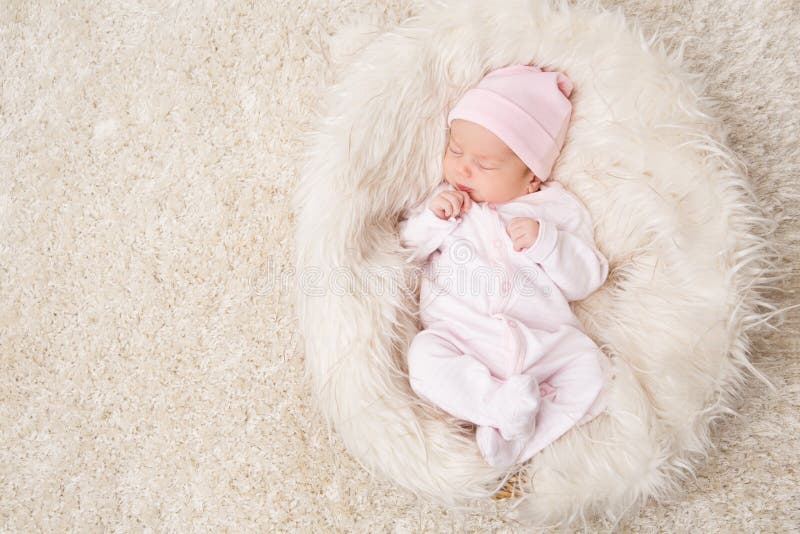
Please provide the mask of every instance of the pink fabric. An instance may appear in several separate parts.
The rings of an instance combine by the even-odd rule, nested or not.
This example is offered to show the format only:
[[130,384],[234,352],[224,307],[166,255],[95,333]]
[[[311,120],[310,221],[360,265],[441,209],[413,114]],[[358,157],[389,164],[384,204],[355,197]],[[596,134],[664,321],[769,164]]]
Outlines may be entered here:
[[483,126],[498,137],[543,181],[547,180],[564,143],[572,109],[569,97],[573,89],[573,84],[567,76],[558,72],[545,72],[537,67],[528,65],[514,65],[494,70],[486,75],[476,86],[466,92],[448,114],[448,126],[455,119],[467,120]]
[[[597,415],[603,407],[600,394],[607,379],[603,367],[606,357],[584,332],[568,303],[588,296],[602,285],[608,274],[608,261],[595,247],[589,214],[583,205],[557,182],[543,183],[541,190],[501,204],[474,203],[471,209],[457,218],[439,220],[427,207],[431,199],[441,191],[453,187],[443,181],[419,211],[400,223],[401,243],[413,252],[407,261],[424,260],[420,292],[420,319],[424,328],[413,339],[408,352],[409,380],[415,393],[459,418],[478,424],[478,445],[489,464],[503,466],[525,461],[574,426]],[[516,252],[505,228],[513,217],[530,217],[540,222],[538,239],[529,248]]]

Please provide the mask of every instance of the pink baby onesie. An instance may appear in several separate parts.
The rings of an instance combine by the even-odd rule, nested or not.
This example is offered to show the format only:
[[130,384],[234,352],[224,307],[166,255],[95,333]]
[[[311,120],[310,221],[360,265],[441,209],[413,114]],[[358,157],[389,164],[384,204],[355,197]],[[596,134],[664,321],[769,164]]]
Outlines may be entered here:
[[[439,219],[427,206],[438,193],[453,186],[443,181],[417,211],[399,223],[401,243],[413,252],[408,262],[424,261],[420,291],[420,318],[423,328],[414,338],[407,353],[410,385],[416,394],[458,418],[477,424],[476,440],[483,457],[493,466],[503,467],[525,461],[573,427],[595,417],[604,408],[601,393],[607,378],[607,357],[585,333],[568,303],[586,298],[602,285],[608,274],[608,262],[595,246],[590,217],[582,202],[556,182],[544,182],[539,190],[504,203],[474,202],[470,210],[447,220]],[[505,228],[514,217],[528,217],[539,221],[539,236],[529,248],[516,252]]]

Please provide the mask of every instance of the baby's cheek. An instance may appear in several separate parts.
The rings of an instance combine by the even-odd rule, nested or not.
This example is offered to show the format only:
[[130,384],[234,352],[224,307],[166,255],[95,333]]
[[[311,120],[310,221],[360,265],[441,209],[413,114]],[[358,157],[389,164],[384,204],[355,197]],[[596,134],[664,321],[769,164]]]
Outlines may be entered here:
[[451,167],[449,159],[445,157],[443,161],[443,171],[446,176],[448,176],[451,174],[450,167]]

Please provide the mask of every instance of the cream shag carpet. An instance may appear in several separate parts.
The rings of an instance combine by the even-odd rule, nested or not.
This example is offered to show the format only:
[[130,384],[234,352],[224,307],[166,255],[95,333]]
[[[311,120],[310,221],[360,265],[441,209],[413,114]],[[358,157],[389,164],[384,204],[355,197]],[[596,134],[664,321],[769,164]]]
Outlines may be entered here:
[[[2,96],[0,100],[0,486],[0,530],[9,531],[177,530],[513,531],[515,527],[486,512],[464,516],[444,511],[382,481],[373,481],[311,411],[292,307],[291,237],[294,226],[288,203],[297,177],[303,136],[324,88],[337,78],[339,57],[419,10],[413,1],[358,2],[268,2],[254,7],[245,2],[114,4],[4,2],[0,7]],[[704,75],[718,115],[730,130],[728,142],[747,166],[763,206],[780,221],[775,235],[787,260],[776,268],[790,273],[773,297],[785,308],[798,303],[800,231],[798,224],[800,89],[800,16],[793,1],[673,3],[606,1],[605,6],[620,9],[648,35],[657,32],[673,45],[684,44],[684,65]],[[790,531],[800,523],[800,414],[800,325],[797,310],[788,310],[755,334],[753,360],[775,388],[751,379],[736,416],[716,428],[718,449],[673,501],[650,504],[618,526],[626,531]]]

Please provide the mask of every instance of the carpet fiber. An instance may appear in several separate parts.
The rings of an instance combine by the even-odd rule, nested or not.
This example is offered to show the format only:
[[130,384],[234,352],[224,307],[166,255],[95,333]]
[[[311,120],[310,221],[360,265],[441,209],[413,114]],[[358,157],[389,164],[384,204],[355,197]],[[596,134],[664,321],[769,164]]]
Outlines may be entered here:
[[[5,2],[0,8],[0,40],[3,52],[0,120],[0,528],[7,531],[136,529],[191,530],[487,531],[515,529],[486,512],[462,517],[421,501],[385,482],[373,481],[333,436],[329,438],[311,407],[292,310],[291,237],[294,225],[288,202],[297,177],[303,136],[323,90],[337,75],[335,53],[364,40],[363,31],[380,32],[418,11],[413,1],[269,2],[253,7],[244,2],[112,4]],[[683,42],[685,66],[705,76],[719,116],[730,130],[728,142],[747,166],[764,207],[782,221],[776,234],[791,274],[775,298],[783,308],[798,303],[800,231],[797,225],[800,173],[798,57],[800,22],[793,1],[663,2],[604,2],[619,7],[649,35],[656,31],[677,47]],[[795,309],[756,336],[753,360],[775,387],[751,380],[736,416],[716,428],[718,449],[675,500],[647,506],[620,526],[627,531],[789,531],[799,523],[800,447],[800,322]]]

